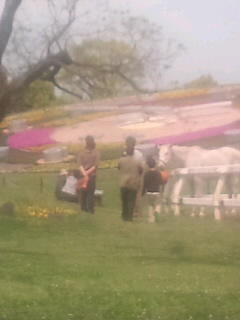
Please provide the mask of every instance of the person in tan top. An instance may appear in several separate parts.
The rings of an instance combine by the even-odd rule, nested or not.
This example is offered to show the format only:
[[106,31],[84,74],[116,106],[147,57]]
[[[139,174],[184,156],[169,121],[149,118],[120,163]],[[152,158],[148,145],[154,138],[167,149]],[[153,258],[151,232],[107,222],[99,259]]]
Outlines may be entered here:
[[84,151],[80,152],[78,159],[79,169],[82,175],[86,178],[87,182],[86,186],[80,190],[80,199],[81,209],[90,213],[94,213],[95,203],[94,199],[94,195],[96,187],[96,174],[100,159],[100,155],[98,150],[96,150],[96,144],[94,138],[91,136],[87,136],[85,139],[86,145]]
[[133,221],[133,213],[135,206],[137,194],[141,183],[141,179],[143,171],[142,161],[139,160],[134,157],[134,150],[135,142],[134,144],[135,139],[132,137],[128,137],[126,140],[126,155],[122,157],[119,161],[119,165],[118,165],[120,176],[120,188],[122,207],[122,219],[126,221]]

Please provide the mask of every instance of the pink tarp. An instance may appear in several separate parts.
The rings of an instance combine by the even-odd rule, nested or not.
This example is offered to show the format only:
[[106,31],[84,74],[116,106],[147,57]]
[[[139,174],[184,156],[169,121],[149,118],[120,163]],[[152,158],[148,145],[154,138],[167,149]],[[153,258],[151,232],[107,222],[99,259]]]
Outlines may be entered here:
[[205,139],[212,137],[223,136],[224,134],[227,130],[240,129],[240,121],[236,121],[229,124],[221,126],[209,128],[192,132],[185,133],[178,135],[174,135],[162,137],[157,138],[146,141],[148,142],[158,144],[182,144],[190,142],[197,141]]
[[57,143],[51,138],[51,136],[54,130],[53,128],[41,128],[39,129],[32,129],[20,132],[10,136],[7,140],[7,143],[11,148],[16,149],[23,149],[27,148]]

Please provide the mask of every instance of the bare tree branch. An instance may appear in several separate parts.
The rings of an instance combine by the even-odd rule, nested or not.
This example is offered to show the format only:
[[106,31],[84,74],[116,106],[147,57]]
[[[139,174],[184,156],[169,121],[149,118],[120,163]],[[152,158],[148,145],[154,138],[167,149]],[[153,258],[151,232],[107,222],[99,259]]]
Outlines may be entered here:
[[[105,90],[106,92],[106,88],[102,86],[99,85],[99,82],[102,84],[102,78],[100,82],[98,79],[95,79],[95,81],[91,78],[90,80],[89,77],[82,73],[81,74],[81,70],[76,70],[78,71],[71,71],[71,76],[75,76],[79,79],[77,79],[77,83],[76,85],[81,88],[81,92],[82,90],[91,100],[93,97],[92,92],[93,90],[97,90],[100,92]],[[97,70],[95,71],[101,75],[102,75],[102,72],[100,72]],[[109,74],[109,71],[108,72]]]
[[47,56],[47,57],[39,62],[22,75],[13,81],[13,84],[16,89],[21,89],[26,87],[34,81],[40,78],[44,77],[45,74],[49,74],[53,69],[50,69],[56,67],[61,67],[65,65],[71,64],[71,60],[72,61],[70,57],[66,51],[63,51],[56,54]]
[[[48,42],[48,47],[47,51],[49,55],[51,51],[51,47],[55,44],[57,45],[60,50],[61,47],[59,41],[72,25],[74,22],[76,18],[76,8],[78,1],[79,0],[73,0],[69,5],[67,9],[68,11],[68,18],[66,22],[61,26],[59,26],[57,32],[54,33],[51,38]],[[54,14],[55,10],[55,4],[51,1],[49,1],[49,5],[51,5],[50,8],[52,5],[53,16]],[[55,18],[54,16],[55,26],[57,23],[56,16]]]
[[45,81],[49,81],[51,82],[56,76],[61,69],[62,66],[60,65],[55,65],[51,67],[48,73],[44,74],[42,78],[41,76],[41,80]]
[[135,90],[141,93],[149,93],[153,91],[151,91],[146,89],[140,88],[137,84],[133,79],[126,76],[121,70],[121,66],[120,64],[113,66],[114,65],[105,64],[100,66],[91,64],[83,64],[79,63],[76,61],[72,61],[72,64],[82,68],[87,68],[94,69],[100,73],[116,74],[125,81]]
[[151,93],[153,92],[146,89],[140,88],[134,80],[128,77],[123,73],[119,70],[116,69],[115,72],[117,75],[128,83],[129,83],[131,87],[135,90],[140,93]]
[[64,92],[66,92],[66,93],[79,98],[82,100],[83,98],[83,96],[79,94],[75,93],[72,91],[60,85],[54,77],[51,81],[54,85],[55,86],[59,89]]
[[[45,77],[45,80],[51,81],[53,84],[59,87],[57,83],[55,84],[55,76],[63,65],[67,65],[71,63],[71,58],[65,50],[54,55],[50,55],[43,59],[39,62],[34,65],[27,71],[23,74],[17,78],[13,79],[7,86],[0,97],[0,120],[2,120],[8,110],[11,110],[12,102],[14,103],[18,96],[21,96],[25,89],[34,81]],[[69,94],[73,94],[71,91]]]

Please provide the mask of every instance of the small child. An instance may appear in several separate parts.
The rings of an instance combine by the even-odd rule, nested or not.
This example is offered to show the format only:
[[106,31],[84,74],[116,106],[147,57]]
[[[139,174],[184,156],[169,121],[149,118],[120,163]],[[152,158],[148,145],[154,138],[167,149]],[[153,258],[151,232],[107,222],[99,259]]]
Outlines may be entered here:
[[58,177],[55,192],[57,199],[72,202],[78,202],[79,200],[79,196],[78,192],[77,187],[78,182],[81,175],[79,170],[70,170],[69,172],[65,170],[61,170],[61,171]]
[[150,223],[154,223],[156,218],[155,215],[160,212],[160,207],[161,195],[160,188],[163,183],[161,175],[159,171],[156,167],[156,161],[151,157],[149,157],[146,162],[149,168],[144,175],[143,192],[146,196],[148,207],[148,222]]

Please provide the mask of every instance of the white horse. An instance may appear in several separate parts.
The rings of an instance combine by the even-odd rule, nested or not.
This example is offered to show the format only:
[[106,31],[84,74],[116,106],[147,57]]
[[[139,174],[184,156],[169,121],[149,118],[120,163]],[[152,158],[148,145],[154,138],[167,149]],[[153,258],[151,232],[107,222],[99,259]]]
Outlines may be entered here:
[[161,145],[159,149],[159,161],[162,165],[166,165],[171,168],[184,167],[194,167],[224,165],[236,164],[240,164],[240,151],[231,147],[224,147],[216,149],[211,150],[202,148],[198,146],[193,146],[189,147],[183,146],[165,145]]
[[[240,164],[240,151],[236,149],[229,147],[224,147],[212,150],[204,149],[198,146],[187,147],[185,146],[161,145],[159,151],[159,164],[172,169],[183,167],[197,167],[216,166],[225,165]],[[193,195],[202,195],[204,190],[203,188],[204,186],[202,177],[198,176],[194,176],[192,180],[191,188],[196,190],[191,190]],[[233,179],[231,179],[231,176],[227,176],[226,183],[227,192],[231,197],[233,193]],[[166,191],[169,192],[171,187],[171,181]]]

